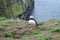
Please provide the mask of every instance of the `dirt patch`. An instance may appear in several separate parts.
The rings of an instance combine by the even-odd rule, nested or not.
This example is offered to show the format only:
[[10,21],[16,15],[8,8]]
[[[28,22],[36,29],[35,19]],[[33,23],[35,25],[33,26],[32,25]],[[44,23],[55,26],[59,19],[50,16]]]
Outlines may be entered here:
[[0,40],[21,40],[19,39],[14,39],[12,38],[0,37]]
[[40,32],[43,34],[52,34],[50,31],[44,30]]
[[49,20],[45,22],[42,24],[45,26],[55,26],[57,23],[56,22],[52,20]]
[[54,38],[51,40],[60,40],[60,33],[58,32],[53,32],[52,37]]

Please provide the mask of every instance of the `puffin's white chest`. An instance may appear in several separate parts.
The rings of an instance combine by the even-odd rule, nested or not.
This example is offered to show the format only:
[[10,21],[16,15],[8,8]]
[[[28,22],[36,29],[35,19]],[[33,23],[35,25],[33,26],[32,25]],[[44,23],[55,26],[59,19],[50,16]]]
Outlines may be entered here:
[[35,21],[33,20],[29,20],[29,24],[32,25],[36,25]]

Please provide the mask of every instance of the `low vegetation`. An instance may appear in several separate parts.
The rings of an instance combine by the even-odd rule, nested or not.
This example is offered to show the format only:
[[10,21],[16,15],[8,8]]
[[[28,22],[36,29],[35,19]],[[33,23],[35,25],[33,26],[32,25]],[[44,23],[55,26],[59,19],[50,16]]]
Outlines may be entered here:
[[40,29],[43,30],[50,30],[52,32],[60,32],[60,27],[58,26],[40,26]]
[[3,21],[7,19],[4,17],[0,17],[0,21]]
[[5,29],[1,26],[0,27],[0,31],[3,30]]
[[33,35],[36,35],[40,33],[39,30],[30,30],[29,33]]
[[51,40],[52,36],[48,34],[42,34],[38,36],[37,35],[36,40]]
[[[36,30],[30,30],[28,29],[29,24],[28,21],[24,21],[24,20],[14,20],[14,19],[6,19],[6,18],[3,18],[2,17],[0,18],[0,37],[6,37],[7,38],[8,37],[9,38],[19,39],[19,40],[21,39],[21,40],[32,40],[33,39],[33,40],[53,40],[54,39],[54,40],[60,40],[59,38],[60,38],[60,20],[53,20],[52,22],[50,22],[50,24],[47,23],[47,21],[43,21],[41,22],[39,21],[37,22],[37,26],[38,28]],[[53,24],[52,25],[50,25],[53,22]],[[46,22],[47,24],[44,23]],[[47,25],[47,24],[49,24]],[[49,21],[48,22],[49,22]],[[53,21],[54,21],[54,22]]]
[[43,21],[37,21],[37,25],[40,26],[38,25],[43,25]]
[[30,40],[29,37],[22,37],[21,40]]

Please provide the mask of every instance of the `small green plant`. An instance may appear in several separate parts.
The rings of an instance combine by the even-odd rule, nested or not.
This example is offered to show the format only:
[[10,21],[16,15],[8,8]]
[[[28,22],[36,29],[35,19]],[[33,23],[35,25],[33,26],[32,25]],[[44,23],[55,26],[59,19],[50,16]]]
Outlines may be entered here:
[[0,21],[3,21],[7,19],[4,17],[0,17]]
[[15,35],[10,31],[6,31],[8,32],[5,32],[4,36],[6,37],[10,37],[13,38]]
[[60,27],[52,27],[49,29],[53,32],[60,32]]
[[4,37],[16,38],[20,38],[16,35],[18,34],[15,34],[16,30],[12,31],[7,30],[4,34]]
[[37,21],[37,25],[43,25],[43,22]]
[[27,37],[22,37],[21,40],[31,40]]
[[36,40],[50,40],[52,38],[51,35],[45,34],[41,34],[40,36],[36,37]]
[[39,31],[37,30],[30,30],[29,33],[35,35],[35,34],[39,34]]

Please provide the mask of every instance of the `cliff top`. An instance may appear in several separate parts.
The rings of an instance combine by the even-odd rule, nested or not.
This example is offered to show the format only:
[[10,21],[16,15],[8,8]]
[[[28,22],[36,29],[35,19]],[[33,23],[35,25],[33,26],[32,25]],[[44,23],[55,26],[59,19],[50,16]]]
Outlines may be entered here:
[[0,18],[0,39],[3,40],[21,40],[19,39],[24,40],[41,40],[39,39],[43,40],[43,39],[47,40],[45,39],[49,40],[47,39],[52,40],[60,40],[60,20],[51,20],[40,22],[42,21],[37,21],[38,25],[37,24],[38,29],[36,30],[30,30],[28,29],[29,25],[27,21],[22,20],[18,20],[10,19]]

